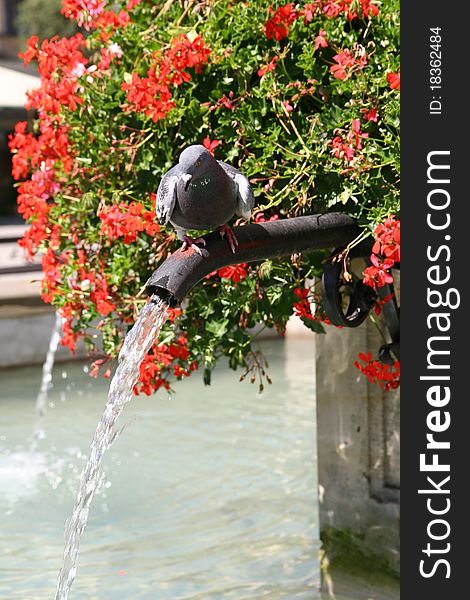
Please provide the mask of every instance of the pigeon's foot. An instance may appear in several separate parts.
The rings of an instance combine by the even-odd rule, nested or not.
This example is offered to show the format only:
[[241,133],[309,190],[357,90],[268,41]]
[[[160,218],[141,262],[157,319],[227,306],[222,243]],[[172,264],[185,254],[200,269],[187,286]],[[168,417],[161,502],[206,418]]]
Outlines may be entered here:
[[227,235],[227,240],[233,253],[235,253],[238,246],[238,241],[232,229],[226,224],[219,227],[219,231],[222,238],[226,237]]
[[182,239],[183,243],[181,247],[181,251],[184,252],[187,248],[191,248],[197,253],[202,256],[201,248],[196,244],[201,244],[202,246],[206,246],[206,241],[202,238],[194,239],[188,236],[184,235]]

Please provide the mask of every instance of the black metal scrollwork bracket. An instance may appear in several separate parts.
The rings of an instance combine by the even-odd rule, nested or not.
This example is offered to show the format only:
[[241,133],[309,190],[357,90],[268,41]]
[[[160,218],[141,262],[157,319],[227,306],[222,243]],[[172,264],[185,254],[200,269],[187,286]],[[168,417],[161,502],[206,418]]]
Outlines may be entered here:
[[[363,323],[378,299],[388,299],[382,306],[382,312],[391,342],[381,346],[378,355],[381,362],[391,364],[396,360],[400,360],[400,332],[399,309],[397,303],[393,284],[387,284],[375,291],[360,280],[353,282],[345,281],[343,275],[343,260],[338,260],[345,248],[339,248],[332,255],[324,268],[322,278],[321,287],[323,307],[327,317],[333,325],[348,327],[357,327]],[[349,252],[349,258],[369,258],[371,251],[370,243],[360,245]],[[347,295],[348,302],[343,301]]]

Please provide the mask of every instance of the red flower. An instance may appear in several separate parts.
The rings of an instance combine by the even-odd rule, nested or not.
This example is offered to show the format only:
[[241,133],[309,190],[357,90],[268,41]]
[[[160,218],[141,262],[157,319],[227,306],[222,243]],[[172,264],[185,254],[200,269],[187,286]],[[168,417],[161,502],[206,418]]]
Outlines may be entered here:
[[77,94],[79,87],[78,79],[84,73],[87,60],[79,49],[86,44],[81,34],[77,34],[68,39],[55,36],[49,40],[43,40],[40,47],[35,45],[35,38],[31,38],[29,43],[30,48],[23,56],[26,63],[33,58],[37,59],[39,73],[41,77],[41,88],[27,93],[28,99],[26,107],[38,110],[40,118],[44,118],[46,113],[59,114],[61,105],[73,110],[84,101]]
[[369,109],[365,108],[360,111],[363,113],[364,120],[365,119],[368,121],[378,122],[378,115],[377,108],[375,108]]
[[222,107],[228,109],[228,110],[232,110],[235,108],[231,99],[234,95],[231,91],[228,98],[225,94],[215,103],[216,104],[210,105],[209,111],[212,112],[217,109]]
[[309,3],[305,4],[304,8],[299,12],[299,17],[302,16],[304,17],[304,25],[308,24],[314,17],[315,13],[320,9],[321,4],[321,0],[315,0],[315,3]]
[[274,56],[272,60],[268,63],[269,64],[262,67],[258,70],[258,76],[262,77],[267,73],[275,70],[277,61],[279,60],[279,56]]
[[159,83],[152,77],[146,78],[140,78],[138,74],[134,72],[132,75],[132,79],[131,83],[123,83],[121,87],[124,91],[127,91],[127,100],[129,104],[124,107],[125,111],[135,110],[138,112],[143,112],[146,116],[151,118],[155,122],[166,117],[167,114],[176,106],[172,99],[172,94],[167,86]]
[[355,366],[366,376],[370,383],[378,384],[383,389],[387,392],[391,389],[395,389],[399,387],[400,383],[400,362],[396,361],[392,366],[373,359],[370,352],[366,354],[359,353],[358,358],[365,364],[361,364],[359,361],[355,361]]
[[168,317],[171,323],[172,322],[173,323],[177,317],[181,316],[182,312],[182,309],[178,308],[169,308],[168,311]]
[[79,334],[74,331],[72,325],[73,319],[73,315],[66,316],[66,312],[65,307],[60,310],[60,312],[64,318],[62,325],[62,331],[61,346],[67,346],[73,354],[75,353],[77,340],[78,340]]
[[200,35],[190,39],[185,33],[173,39],[170,47],[161,58],[154,54],[154,64],[149,69],[146,77],[140,77],[138,73],[133,72],[131,83],[124,82],[121,86],[123,90],[128,92],[127,97],[128,104],[123,107],[125,111],[135,110],[143,113],[155,122],[163,118],[175,107],[170,86],[178,86],[191,80],[191,76],[186,69],[195,67],[197,73],[201,72],[202,65],[206,63],[210,54],[210,49],[206,47]]
[[155,220],[153,211],[146,211],[142,203],[134,202],[128,203],[122,202],[117,205],[107,206],[104,207],[97,213],[102,222],[100,230],[100,233],[105,236],[111,241],[122,237],[125,244],[135,242],[140,233],[145,233],[153,238],[161,230]]
[[308,298],[310,294],[309,290],[305,288],[294,288],[294,294],[299,298],[300,302],[293,302],[294,314],[302,318],[306,318],[311,320],[315,320],[315,316],[312,314],[310,302]]
[[292,112],[294,109],[294,107],[287,101],[282,101],[282,105],[286,113]]
[[[90,368],[89,375],[92,377],[98,377],[99,372],[101,368],[111,360],[111,356],[107,356],[104,358],[100,358],[96,360],[91,363]],[[103,373],[103,377],[108,380],[111,374],[111,369],[108,367]]]
[[217,272],[220,277],[224,279],[232,280],[234,283],[238,283],[242,279],[244,279],[247,275],[246,266],[247,268],[247,263],[240,263],[242,264],[229,266],[218,270]]
[[256,213],[254,217],[254,221],[255,223],[259,223],[275,221],[279,220],[279,216],[278,214],[274,214],[267,219],[265,216],[264,212],[261,211]]
[[389,294],[382,298],[378,298],[375,303],[374,309],[375,313],[379,316],[381,314],[382,310],[382,306],[387,303],[394,298],[394,294]]
[[109,10],[99,15],[95,21],[90,23],[90,27],[97,28],[100,32],[100,36],[103,41],[107,43],[114,34],[117,29],[126,27],[131,21],[128,11],[122,10],[117,14],[113,10]]
[[168,378],[171,374],[179,378],[184,377],[188,377],[194,371],[198,369],[198,365],[196,361],[189,362],[189,352],[187,348],[187,339],[183,334],[176,341],[168,345],[155,343],[146,356],[140,367],[140,372],[139,381],[133,390],[135,394],[143,393],[150,395],[162,387],[169,391],[170,388]]
[[380,12],[378,7],[375,5],[374,0],[360,0],[363,13],[365,17],[373,16],[377,16]]
[[387,271],[393,266],[395,261],[390,259],[386,259],[382,261],[373,253],[370,258],[372,266],[365,269],[363,273],[364,277],[363,282],[367,285],[373,288],[378,287],[382,287],[387,284],[393,283],[393,276]]
[[106,0],[62,0],[62,7],[61,12],[66,17],[75,20],[80,27],[84,27],[89,30],[94,24],[94,20],[104,12],[104,7],[106,3]]
[[337,135],[330,143],[332,147],[331,153],[337,158],[341,159],[346,162],[352,162],[356,155],[356,150],[362,150],[362,139],[367,138],[368,134],[360,131],[360,120],[355,118],[352,122],[352,129],[347,135],[345,139]]
[[332,58],[337,64],[331,66],[330,70],[334,77],[341,80],[346,80],[355,72],[364,68],[367,63],[367,54],[362,46],[358,46],[353,53],[348,49],[343,50]]
[[359,14],[367,18],[372,16],[376,16],[379,14],[379,10],[372,0],[326,0],[323,7],[324,14],[329,18],[337,18],[341,13],[345,14],[347,19],[351,21],[358,18]]
[[315,50],[317,50],[321,47],[324,48],[328,46],[328,43],[326,38],[326,34],[325,30],[321,29],[317,37],[315,39]]
[[267,38],[270,39],[274,38],[279,41],[288,36],[288,26],[298,18],[299,14],[295,8],[294,3],[290,3],[280,7],[275,11],[270,7],[268,12],[273,13],[273,17],[269,18],[263,26],[263,30]]
[[90,300],[96,305],[96,309],[99,314],[106,316],[116,310],[116,305],[111,301],[111,297],[109,292],[108,283],[104,273],[95,274],[94,272],[88,272],[84,269],[81,269],[80,276],[81,282],[87,284],[84,286],[80,284],[80,289],[86,289],[90,287],[92,290],[90,293]]
[[381,254],[395,262],[400,262],[400,221],[391,216],[385,220],[383,224],[379,224],[374,231],[375,243],[371,251],[376,254]]
[[354,119],[352,123],[352,127],[353,131],[347,136],[348,142],[354,139],[355,143],[355,147],[358,149],[362,149],[362,138],[367,138],[368,134],[360,131],[360,119]]
[[23,53],[21,51],[18,56],[23,59],[25,65],[28,65],[31,61],[37,57],[38,53],[38,43],[39,39],[37,35],[32,35],[27,41],[27,51]]
[[399,92],[400,90],[400,74],[399,72],[397,73],[389,73],[387,76],[387,80],[390,85],[390,87],[393,91],[393,89],[398,89]]
[[211,141],[209,137],[205,137],[203,141],[203,145],[214,157],[214,150],[222,143],[218,140],[213,140]]
[[332,147],[331,153],[337,158],[350,162],[354,159],[355,153],[354,148],[348,143],[343,140],[340,136],[336,136],[330,143]]

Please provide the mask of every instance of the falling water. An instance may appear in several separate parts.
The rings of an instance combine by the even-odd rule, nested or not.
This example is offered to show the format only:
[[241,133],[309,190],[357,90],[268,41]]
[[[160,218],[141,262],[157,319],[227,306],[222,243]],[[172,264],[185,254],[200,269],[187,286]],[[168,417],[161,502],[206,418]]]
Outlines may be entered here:
[[39,441],[45,437],[43,423],[47,408],[47,403],[48,393],[52,384],[52,373],[57,349],[61,338],[62,332],[63,318],[57,311],[45,361],[42,368],[42,378],[40,388],[36,400],[36,421],[34,426],[32,442],[30,452],[32,454],[37,450]]
[[100,467],[104,454],[114,440],[117,434],[114,426],[126,403],[132,399],[134,387],[138,379],[140,366],[149,349],[155,340],[167,316],[168,306],[155,296],[151,297],[149,303],[145,305],[132,329],[128,332],[119,356],[119,363],[111,383],[104,412],[99,422],[91,445],[89,458],[82,474],[78,493],[72,515],[66,526],[65,536],[66,540],[62,567],[59,574],[55,600],[66,600],[76,574],[80,538],[86,526],[91,502],[102,480]]
[[45,361],[42,368],[42,379],[40,389],[36,401],[36,412],[38,417],[43,417],[46,411],[48,392],[51,386],[52,376],[52,372],[54,364],[56,351],[61,338],[63,319],[59,312],[57,312],[54,325],[51,336],[48,350]]

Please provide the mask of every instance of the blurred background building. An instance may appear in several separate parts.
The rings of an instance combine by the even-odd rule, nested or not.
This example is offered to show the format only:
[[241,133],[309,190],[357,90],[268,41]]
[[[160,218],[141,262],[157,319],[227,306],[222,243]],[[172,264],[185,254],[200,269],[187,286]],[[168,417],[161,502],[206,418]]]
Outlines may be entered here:
[[36,83],[35,79],[26,73],[17,55],[19,51],[20,42],[15,25],[19,0],[0,0],[0,154],[0,225],[13,222],[21,222],[16,212],[16,193],[11,175],[11,161],[8,146],[8,135],[13,129],[15,123],[19,120],[24,120],[27,116],[24,107],[26,88]]
[[16,199],[16,192],[11,174],[11,161],[8,145],[8,135],[13,131],[15,123],[33,117],[33,115],[28,115],[24,107],[27,90],[37,88],[39,84],[34,64],[25,67],[22,60],[18,58],[18,54],[25,46],[25,41],[32,35],[37,35],[40,39],[49,38],[55,35],[67,36],[73,34],[76,28],[73,22],[64,18],[60,12],[62,0],[0,0],[0,231],[5,231],[4,227],[8,225],[22,225],[22,218],[17,214]]
[[[29,339],[36,323],[37,312],[45,321],[42,325],[35,352],[46,343],[50,330],[51,308],[42,306],[39,291],[39,273],[40,265],[26,260],[22,249],[18,246],[17,241],[22,236],[26,226],[18,213],[16,199],[17,193],[11,173],[11,157],[8,145],[8,136],[12,133],[17,122],[32,119],[34,115],[24,109],[27,91],[39,87],[39,80],[32,65],[26,68],[18,55],[24,45],[30,29],[35,27],[34,23],[38,15],[37,10],[29,14],[22,32],[20,16],[25,9],[30,10],[30,0],[0,0],[0,336],[3,348],[1,364],[11,364],[10,355],[15,357],[18,352],[18,343],[12,343],[19,335],[24,334]],[[31,346],[35,346],[37,340],[32,340]],[[56,0],[51,0],[51,4],[56,4]]]

